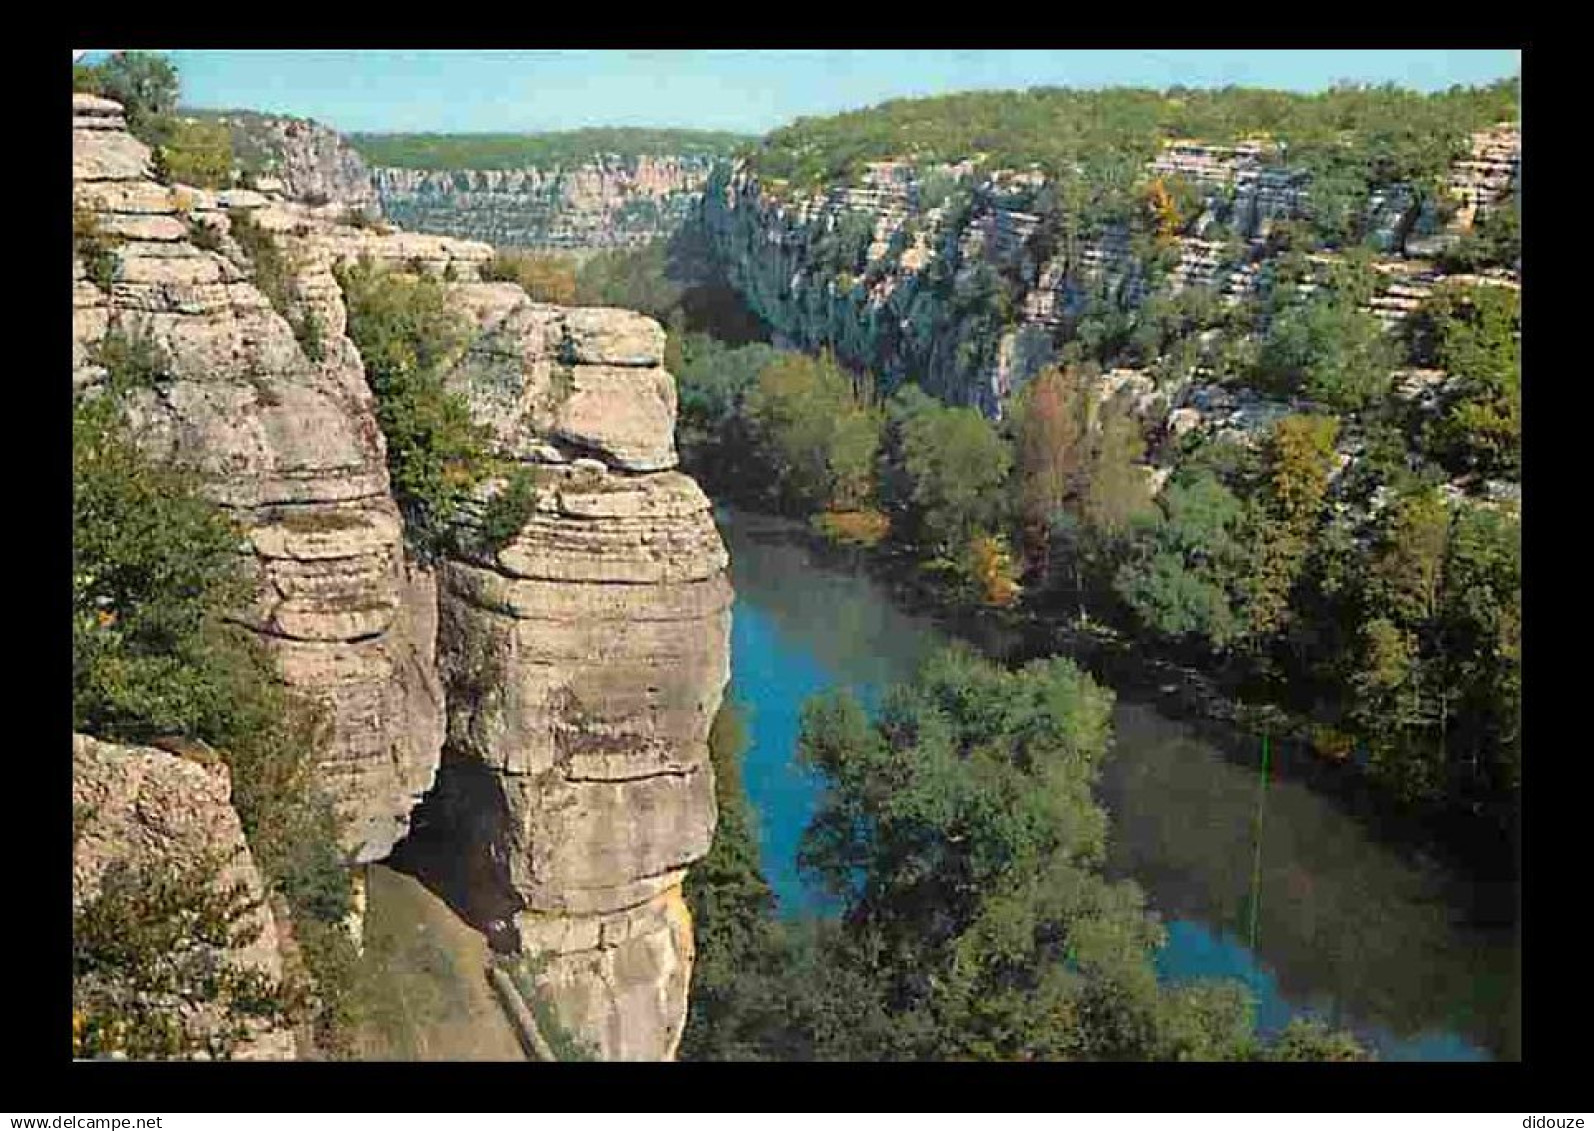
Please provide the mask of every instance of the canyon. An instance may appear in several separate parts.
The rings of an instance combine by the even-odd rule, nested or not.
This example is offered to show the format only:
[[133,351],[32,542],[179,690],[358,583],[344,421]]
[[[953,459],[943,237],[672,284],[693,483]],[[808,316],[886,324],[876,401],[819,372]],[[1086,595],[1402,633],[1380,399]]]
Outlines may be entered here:
[[[109,283],[74,250],[73,392],[104,397],[110,377],[96,349],[112,332],[151,341],[163,361],[160,381],[125,393],[122,409],[144,453],[199,472],[207,494],[244,526],[259,599],[234,615],[268,647],[287,686],[326,705],[331,731],[318,769],[345,820],[344,858],[355,867],[393,855],[423,795],[446,839],[449,877],[464,882],[456,904],[500,952],[536,958],[533,983],[565,1028],[604,1059],[670,1059],[681,1036],[692,960],[691,923],[679,890],[688,867],[708,850],[715,818],[706,737],[727,679],[730,593],[726,556],[703,492],[674,466],[675,382],[662,365],[663,329],[631,312],[538,305],[512,284],[479,281],[493,249],[480,243],[348,223],[346,202],[313,205],[281,191],[205,190],[155,181],[148,147],[128,133],[119,104],[82,93],[73,97],[73,207],[95,223],[110,257]],[[496,456],[533,474],[537,496],[530,520],[503,548],[423,563],[408,551],[388,475],[385,444],[333,267],[362,260],[439,277],[474,329],[445,377],[492,434]],[[76,739],[75,748],[98,775],[162,782],[226,826],[226,782],[185,769],[176,754]],[[288,309],[275,308],[231,226],[246,215],[293,265]],[[136,790],[104,791],[97,859],[137,851]],[[268,965],[290,925],[263,921],[256,944]],[[74,900],[91,897],[93,865],[79,856]],[[299,340],[310,319],[320,328],[318,349]],[[292,1056],[291,1042],[279,1040],[260,1055]],[[485,485],[480,504],[506,485],[502,477]],[[99,790],[87,772],[75,789]]]
[[580,165],[556,168],[429,170],[379,166],[371,169],[371,182],[384,214],[409,229],[487,241],[497,246],[565,252],[639,246],[671,234],[694,213],[712,166],[710,158],[666,154],[627,157],[596,155]]

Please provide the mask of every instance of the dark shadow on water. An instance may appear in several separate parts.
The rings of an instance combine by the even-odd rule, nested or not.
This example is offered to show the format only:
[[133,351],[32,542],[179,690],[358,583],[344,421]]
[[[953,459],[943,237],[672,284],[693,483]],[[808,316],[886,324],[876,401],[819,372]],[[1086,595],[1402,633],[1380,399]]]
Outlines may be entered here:
[[[1256,949],[1250,949],[1260,738],[1219,722],[1169,713],[1149,673],[1133,674],[1080,649],[1073,656],[1117,692],[1114,747],[1098,790],[1114,821],[1109,870],[1140,883],[1171,931],[1160,965],[1169,979],[1223,971],[1241,978],[1259,995],[1263,1025],[1305,1010],[1363,1031],[1389,1059],[1520,1057],[1519,955],[1515,880],[1480,878],[1457,869],[1410,830],[1380,830],[1375,810],[1359,811],[1324,785],[1318,763],[1299,747],[1277,743],[1267,788],[1256,894]],[[858,552],[824,546],[795,522],[728,509],[720,513],[738,596],[733,625],[732,693],[750,706],[747,792],[759,814],[766,870],[787,915],[809,913],[816,906],[793,861],[802,829],[814,811],[822,784],[794,773],[790,764],[802,698],[831,684],[851,685],[870,706],[886,685],[910,678],[923,658],[956,637],[1010,663],[1053,653],[1055,635],[987,619],[937,616],[902,602],[902,593]]]

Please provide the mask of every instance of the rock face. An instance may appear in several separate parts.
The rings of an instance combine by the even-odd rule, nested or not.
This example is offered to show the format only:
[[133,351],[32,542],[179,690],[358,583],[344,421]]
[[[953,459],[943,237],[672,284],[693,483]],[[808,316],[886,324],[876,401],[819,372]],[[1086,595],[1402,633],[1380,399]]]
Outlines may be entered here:
[[[236,812],[232,809],[230,775],[223,763],[201,764],[158,749],[122,746],[73,735],[74,844],[72,866],[74,908],[96,898],[108,869],[117,865],[163,869],[188,866],[207,853],[219,853],[225,861],[216,878],[218,892],[239,883],[259,905],[248,923],[251,941],[220,956],[227,964],[261,971],[273,980],[282,978],[283,964],[277,941],[277,930],[258,869],[250,856]],[[233,1054],[238,1060],[292,1060],[297,1053],[292,1031],[259,1029]],[[191,1034],[198,1038],[215,1020],[202,1012],[185,1020]]]
[[[1202,211],[1170,248],[1169,263],[1154,280],[1124,225],[1107,224],[1071,234],[1044,202],[1054,188],[1040,172],[886,161],[867,164],[856,185],[832,185],[807,195],[764,184],[743,166],[715,173],[705,188],[701,213],[704,231],[730,284],[783,341],[804,349],[832,348],[843,360],[873,370],[890,383],[911,379],[946,400],[997,413],[1003,398],[1056,357],[1065,328],[1093,299],[1132,309],[1155,287],[1171,293],[1194,286],[1212,287],[1230,305],[1256,294],[1268,275],[1267,234],[1282,220],[1300,218],[1311,205],[1311,180],[1270,143],[1255,140],[1227,146],[1172,140],[1146,164],[1145,177],[1181,178],[1201,193]],[[1459,209],[1453,225],[1462,229],[1511,191],[1519,173],[1520,137],[1513,125],[1503,125],[1476,135],[1450,178],[1449,191]],[[1437,214],[1405,186],[1392,184],[1366,202],[1365,226],[1372,242],[1391,253],[1412,236],[1443,243]],[[1371,307],[1389,326],[1405,318],[1434,276],[1428,265],[1397,259],[1383,267],[1391,283]]]
[[[674,382],[661,367],[663,335],[656,323],[625,311],[544,307],[506,284],[462,284],[453,290],[483,331],[448,379],[493,431],[499,454],[525,464],[536,486],[532,515],[506,547],[450,559],[440,572],[440,663],[448,698],[448,737],[438,789],[421,812],[437,850],[429,865],[467,917],[487,931],[497,950],[526,954],[560,1022],[604,1059],[669,1059],[684,1026],[692,953],[690,918],[679,891],[687,867],[709,849],[716,816],[706,738],[729,676],[730,590],[726,554],[705,495],[690,478],[673,471]],[[549,381],[563,367],[572,377],[550,396]]]
[[[670,1059],[683,1031],[692,957],[691,922],[679,890],[687,867],[707,852],[716,820],[706,738],[728,678],[731,589],[709,499],[674,466],[675,383],[662,364],[664,333],[655,321],[618,309],[567,309],[534,303],[514,284],[479,282],[487,245],[348,221],[345,207],[288,201],[276,193],[167,187],[150,180],[147,149],[126,134],[116,104],[79,97],[74,104],[74,202],[99,231],[74,249],[74,389],[91,396],[107,382],[97,349],[112,332],[147,340],[160,359],[160,377],[123,395],[142,447],[199,470],[209,494],[241,519],[261,582],[259,601],[236,614],[272,648],[287,683],[330,706],[333,738],[322,771],[349,822],[350,861],[383,859],[408,831],[411,811],[437,778],[416,842],[430,846],[425,868],[499,950],[527,954],[560,1023],[604,1058]],[[497,454],[531,474],[534,500],[520,532],[496,552],[464,530],[470,550],[430,571],[408,558],[361,358],[345,334],[347,315],[331,267],[365,257],[398,269],[437,274],[478,331],[444,377],[490,432]],[[246,215],[290,264],[289,294],[268,297],[233,227]]]
[[[409,812],[435,774],[443,728],[442,697],[434,666],[435,605],[430,574],[404,558],[400,518],[389,490],[384,444],[358,353],[343,333],[345,317],[327,255],[302,255],[293,317],[314,313],[323,329],[323,353],[312,361],[287,319],[253,283],[251,262],[226,233],[226,198],[159,185],[148,177],[148,152],[98,100],[74,100],[74,201],[107,236],[112,274],[108,293],[91,280],[81,256],[74,254],[74,386],[90,391],[105,378],[94,353],[109,331],[152,342],[166,370],[159,382],[128,395],[128,412],[146,450],[200,470],[208,493],[245,523],[263,585],[260,605],[241,614],[272,649],[290,686],[330,706],[333,737],[323,771],[351,825],[346,850],[354,861],[380,859],[405,832]],[[212,251],[193,242],[200,224],[219,234]]]
[[370,173],[362,158],[343,135],[312,120],[231,110],[215,119],[230,128],[235,150],[247,172],[276,185],[287,198],[314,203],[334,202],[363,208],[371,215],[379,214],[380,206]]
[[633,158],[599,157],[570,168],[427,170],[378,166],[373,171],[373,183],[385,214],[404,226],[424,231],[487,241],[495,245],[552,250],[581,250],[641,245],[674,232],[694,211],[713,163],[710,158],[685,155],[644,155]]

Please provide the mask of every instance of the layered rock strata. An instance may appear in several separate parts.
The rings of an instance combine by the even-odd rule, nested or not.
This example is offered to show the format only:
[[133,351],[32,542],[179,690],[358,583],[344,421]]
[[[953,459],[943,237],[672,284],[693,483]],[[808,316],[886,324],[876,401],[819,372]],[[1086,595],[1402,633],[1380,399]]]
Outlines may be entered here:
[[[134,433],[147,452],[199,470],[208,494],[242,520],[262,589],[258,605],[239,614],[273,650],[287,684],[330,707],[331,739],[322,771],[350,825],[346,850],[353,861],[380,859],[406,831],[409,811],[432,782],[443,734],[442,701],[434,665],[435,605],[430,574],[405,558],[400,518],[389,490],[385,451],[359,354],[344,334],[344,311],[325,256],[301,259],[293,309],[280,312],[253,282],[253,264],[227,232],[226,204],[242,208],[255,195],[215,197],[152,180],[147,147],[125,132],[116,104],[78,96],[74,100],[74,205],[99,228],[96,283],[77,248],[74,255],[74,387],[91,394],[107,377],[98,352],[109,333],[144,341],[160,360],[161,374],[124,397]],[[288,319],[313,313],[321,326],[321,351],[312,360]]]
[[230,129],[235,154],[254,182],[262,188],[272,187],[290,199],[318,203],[335,202],[359,208],[371,215],[379,214],[380,206],[370,171],[361,157],[342,134],[313,120],[243,111],[229,111],[211,118]]
[[[72,798],[74,813],[72,880],[74,909],[96,899],[111,868],[122,867],[166,873],[187,868],[208,857],[220,865],[213,881],[218,894],[238,885],[256,905],[241,923],[245,943],[216,953],[215,960],[236,968],[257,970],[276,983],[284,976],[276,928],[261,876],[250,854],[231,797],[228,768],[218,760],[196,761],[155,748],[122,746],[74,734]],[[231,1055],[241,1060],[287,1060],[297,1055],[292,1031],[259,1025]],[[190,1039],[201,1044],[220,1022],[210,1006],[185,1013],[182,1021]]]
[[[1155,286],[1173,292],[1193,286],[1213,287],[1230,306],[1256,295],[1268,278],[1267,236],[1280,221],[1300,218],[1310,208],[1311,181],[1271,142],[1247,141],[1228,146],[1174,140],[1146,164],[1146,177],[1180,178],[1196,187],[1204,201],[1163,280],[1151,280],[1124,224],[1109,224],[1071,234],[1039,204],[1050,185],[1038,172],[886,161],[868,164],[855,185],[832,185],[808,194],[765,184],[743,166],[711,178],[703,196],[703,226],[727,279],[781,340],[803,349],[832,348],[846,361],[869,368],[891,383],[912,379],[944,399],[998,413],[1002,399],[1055,357],[1064,328],[1096,299],[1132,308]],[[1514,125],[1503,125],[1476,135],[1448,181],[1459,231],[1513,190],[1519,173],[1520,137]],[[1367,238],[1385,250],[1439,248],[1455,234],[1440,232],[1437,210],[1402,184],[1380,188],[1365,204]],[[1435,276],[1429,265],[1395,257],[1383,266],[1393,278],[1371,308],[1391,328],[1407,317]]]
[[687,867],[709,849],[716,815],[706,737],[728,678],[731,589],[710,502],[691,479],[673,470],[674,382],[662,367],[663,333],[652,320],[614,310],[563,310],[530,302],[512,285],[478,284],[453,288],[459,301],[476,316],[483,332],[448,379],[492,430],[498,451],[532,477],[535,500],[523,528],[500,550],[481,549],[445,563],[441,572],[440,664],[448,691],[448,740],[438,790],[423,812],[443,856],[431,864],[466,916],[487,930],[497,950],[523,954],[560,1022],[604,1059],[672,1058],[683,1027],[692,957],[691,923],[679,890]]
[[428,170],[386,167],[374,168],[372,181],[385,213],[401,224],[417,230],[488,241],[495,245],[554,250],[584,250],[641,245],[674,232],[694,211],[713,162],[707,158],[678,155],[645,155],[630,159],[599,156],[582,165],[566,168]]
[[[565,309],[534,303],[514,284],[479,282],[488,246],[353,222],[341,205],[313,206],[250,189],[213,193],[152,180],[148,149],[127,134],[116,104],[80,97],[74,104],[74,200],[85,234],[74,250],[74,389],[98,396],[111,376],[99,361],[109,334],[144,341],[161,371],[121,395],[143,448],[200,471],[209,495],[242,520],[261,597],[236,615],[273,649],[286,682],[330,707],[331,743],[321,770],[349,821],[350,861],[384,858],[408,830],[410,811],[444,766],[417,838],[438,850],[424,868],[498,949],[525,955],[560,1024],[604,1059],[669,1059],[684,1026],[692,957],[691,922],[679,889],[687,867],[708,850],[716,817],[706,738],[728,677],[731,589],[708,498],[674,467],[675,382],[662,365],[664,334],[656,322],[621,310]],[[465,528],[466,550],[431,571],[408,559],[385,467],[385,445],[332,267],[364,258],[401,270],[434,273],[478,331],[444,377],[490,432],[498,456],[530,477],[533,499],[519,533],[495,551]],[[234,229],[241,221],[264,233],[281,255],[291,278],[267,284]],[[486,485],[482,505],[506,482]]]

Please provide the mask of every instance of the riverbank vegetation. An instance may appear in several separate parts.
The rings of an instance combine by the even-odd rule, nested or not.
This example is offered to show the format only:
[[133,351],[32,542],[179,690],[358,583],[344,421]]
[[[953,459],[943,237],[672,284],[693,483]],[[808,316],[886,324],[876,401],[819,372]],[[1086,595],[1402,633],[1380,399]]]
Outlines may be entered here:
[[[1519,302],[1511,289],[1451,284],[1425,302],[1404,337],[1360,339],[1307,323],[1276,319],[1249,363],[1255,384],[1309,385],[1317,395],[1258,431],[1251,443],[1232,436],[1171,438],[1148,432],[1127,401],[1093,392],[1112,356],[1080,356],[1039,373],[1006,403],[1000,421],[942,402],[907,383],[885,396],[877,379],[835,361],[754,344],[730,347],[702,333],[671,336],[680,393],[679,439],[685,463],[716,497],[813,520],[820,530],[916,559],[921,581],[960,606],[1001,605],[1037,622],[1066,625],[1086,615],[1179,661],[1207,669],[1245,698],[1279,704],[1322,737],[1324,754],[1350,760],[1413,813],[1460,813],[1502,827],[1515,820],[1520,770],[1520,529],[1511,506],[1445,489],[1448,478],[1515,477],[1520,457]],[[1426,418],[1366,375],[1399,363],[1442,367],[1451,375],[1438,411]],[[1145,460],[1159,443],[1160,487]],[[1324,298],[1329,323],[1347,315]]]
[[1160,985],[1152,961],[1165,936],[1135,884],[1102,876],[1108,819],[1091,792],[1110,741],[1111,695],[1067,659],[1043,660],[1009,672],[962,649],[933,656],[913,683],[891,689],[876,721],[846,692],[817,696],[805,706],[799,748],[801,760],[823,773],[827,792],[801,843],[800,863],[843,903],[835,919],[791,922],[774,918],[774,899],[759,870],[754,820],[741,785],[742,727],[733,706],[723,707],[710,737],[720,818],[713,849],[686,880],[698,954],[683,1059],[1316,1060],[1369,1059],[1353,1037],[1298,1020],[1274,1040],[1259,1039],[1243,988],[1227,982]]

